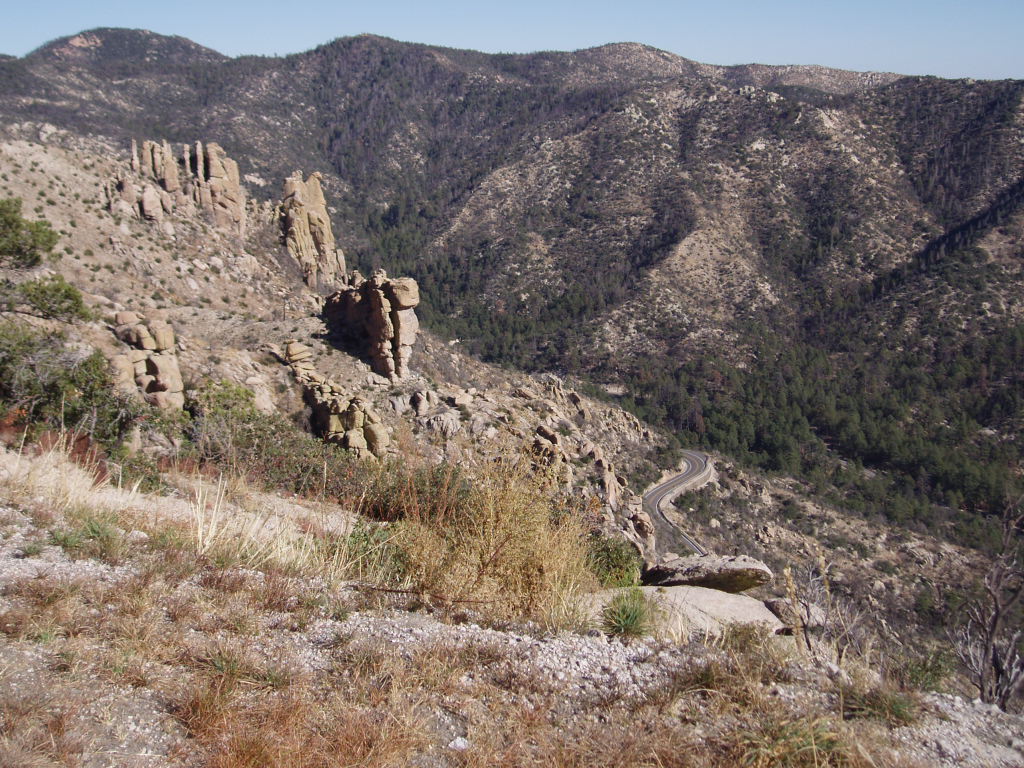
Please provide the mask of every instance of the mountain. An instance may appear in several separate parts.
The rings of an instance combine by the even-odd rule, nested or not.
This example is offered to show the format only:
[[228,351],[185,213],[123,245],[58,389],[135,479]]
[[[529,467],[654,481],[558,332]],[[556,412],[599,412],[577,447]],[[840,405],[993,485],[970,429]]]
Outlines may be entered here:
[[[381,264],[420,281],[424,322],[492,362],[579,375],[687,443],[709,445],[749,463],[837,487],[850,506],[906,522],[956,521],[961,535],[978,536],[976,515],[997,511],[1019,476],[1022,389],[1021,296],[1024,82],[948,80],[805,67],[713,67],[634,43],[566,53],[491,55],[357,36],[284,58],[226,58],[186,41],[147,32],[103,29],[55,41],[19,60],[0,62],[1,117],[8,126],[34,121],[124,144],[127,136],[218,140],[254,179],[281,179],[296,168],[323,171],[341,245],[364,270]],[[271,198],[277,190],[263,186],[253,194]]]
[[1019,671],[1021,543],[1013,500],[1019,486],[1024,378],[1021,82],[976,83],[799,67],[712,67],[632,43],[524,56],[492,56],[360,36],[282,59],[230,59],[185,40],[138,31],[96,30],[56,41],[21,59],[0,59],[0,694],[0,764],[207,765],[500,765],[733,766],[743,764],[1020,766]]

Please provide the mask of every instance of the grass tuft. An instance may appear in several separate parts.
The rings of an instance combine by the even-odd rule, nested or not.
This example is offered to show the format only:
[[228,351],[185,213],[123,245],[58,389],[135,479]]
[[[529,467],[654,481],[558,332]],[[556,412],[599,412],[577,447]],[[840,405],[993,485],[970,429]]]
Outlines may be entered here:
[[657,607],[639,588],[628,588],[614,595],[602,612],[602,626],[609,634],[627,637],[639,637],[653,632],[656,617]]

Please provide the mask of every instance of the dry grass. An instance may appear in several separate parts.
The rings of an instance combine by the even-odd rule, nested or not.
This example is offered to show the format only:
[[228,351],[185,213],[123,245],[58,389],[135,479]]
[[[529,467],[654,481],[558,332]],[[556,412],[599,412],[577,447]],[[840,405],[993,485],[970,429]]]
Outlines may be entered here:
[[581,622],[580,595],[595,586],[593,574],[587,569],[584,531],[579,517],[558,508],[550,481],[511,462],[500,462],[475,475],[469,488],[460,488],[451,476],[442,479],[439,497],[419,504],[416,486],[409,482],[406,514],[398,525],[394,543],[401,554],[409,587],[428,599],[447,604],[471,604],[494,618],[531,618],[547,626],[570,626]]
[[0,488],[7,499],[34,509],[44,505],[50,513],[65,514],[84,511],[94,517],[115,515],[127,509],[140,507],[141,497],[136,488],[124,488],[113,485],[97,463],[86,461],[83,466],[69,459],[69,440],[57,440],[53,446],[37,455],[4,449],[0,453]]
[[[578,518],[564,513],[543,480],[509,465],[491,466],[469,485],[441,482],[427,491],[411,483],[404,490],[403,515],[385,526],[366,524],[342,532],[328,520],[273,514],[246,499],[244,489],[190,479],[184,498],[166,499],[111,486],[52,457],[5,456],[0,492],[35,510],[37,523],[72,534],[99,520],[119,538],[116,547],[83,534],[72,555],[130,563],[134,569],[112,581],[77,582],[57,577],[21,581],[6,589],[0,631],[52,654],[49,674],[62,679],[157,690],[187,738],[181,748],[192,764],[215,768],[364,766],[368,768],[408,765],[429,751],[452,765],[598,767],[850,766],[890,765],[887,700],[849,694],[837,710],[826,698],[792,703],[773,694],[772,687],[788,681],[791,662],[775,639],[746,629],[725,634],[696,652],[694,662],[637,701],[620,702],[610,695],[582,704],[531,671],[526,654],[498,642],[393,647],[345,637],[317,648],[327,668],[315,673],[303,665],[290,638],[314,620],[344,613],[334,584],[354,575],[390,588],[415,592],[436,603],[472,608],[476,616],[533,618],[550,627],[572,621],[575,597],[591,584]],[[87,751],[71,710],[34,707],[0,688],[0,766],[70,764]],[[447,750],[437,734],[439,711],[457,722],[471,745],[465,751]],[[123,531],[145,530],[149,540],[129,541]]]

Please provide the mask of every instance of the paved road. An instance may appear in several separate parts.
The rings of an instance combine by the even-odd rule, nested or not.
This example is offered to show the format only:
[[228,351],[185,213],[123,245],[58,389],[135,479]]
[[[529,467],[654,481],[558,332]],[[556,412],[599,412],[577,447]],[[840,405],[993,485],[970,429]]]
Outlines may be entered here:
[[686,450],[683,454],[684,469],[678,474],[653,488],[643,495],[643,506],[654,523],[658,548],[661,553],[677,547],[681,543],[698,555],[707,555],[706,550],[669,520],[662,511],[662,506],[691,488],[699,486],[709,480],[713,472],[708,455],[699,452]]

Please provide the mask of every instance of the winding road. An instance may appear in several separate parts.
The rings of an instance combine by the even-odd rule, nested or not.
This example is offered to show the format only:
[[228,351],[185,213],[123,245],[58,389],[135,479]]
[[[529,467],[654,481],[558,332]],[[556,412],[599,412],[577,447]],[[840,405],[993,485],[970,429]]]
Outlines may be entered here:
[[683,461],[687,468],[668,480],[655,486],[643,495],[643,507],[650,517],[655,527],[656,539],[660,550],[664,551],[681,543],[699,556],[708,554],[697,542],[681,530],[666,517],[661,507],[684,492],[707,482],[712,476],[713,468],[707,455],[696,451],[683,450]]

